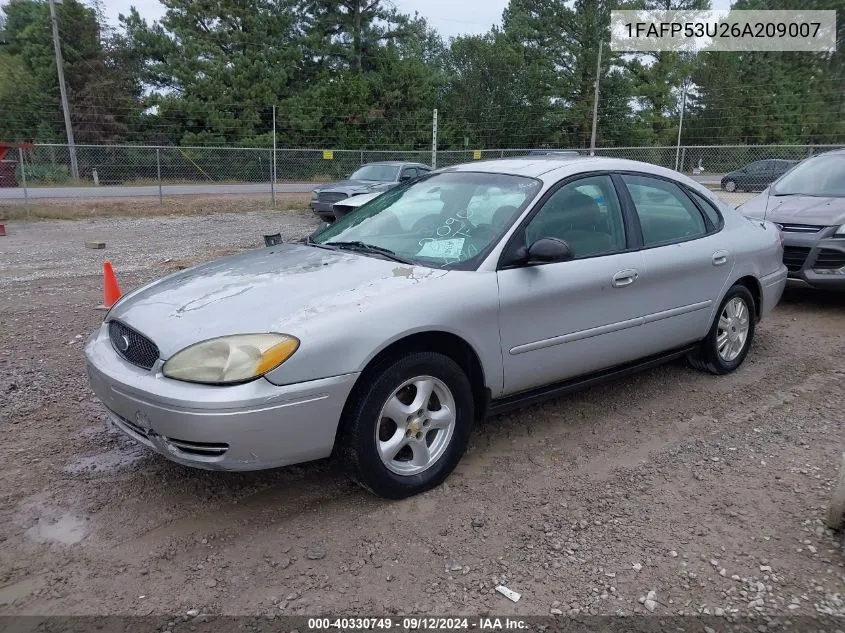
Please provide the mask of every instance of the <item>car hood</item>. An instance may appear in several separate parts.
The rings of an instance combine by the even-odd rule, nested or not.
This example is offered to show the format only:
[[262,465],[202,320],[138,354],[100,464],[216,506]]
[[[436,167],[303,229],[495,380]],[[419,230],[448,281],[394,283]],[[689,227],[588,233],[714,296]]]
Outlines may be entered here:
[[763,193],[739,207],[739,211],[745,216],[761,219],[765,215],[766,219],[773,222],[785,224],[800,224],[826,226],[845,224],[845,198],[839,197],[821,197],[794,195],[784,196],[769,196],[767,190]]
[[325,185],[317,188],[316,191],[320,192],[329,191],[344,191],[342,192],[359,191],[365,192],[385,190],[394,186],[398,183],[392,182],[383,182],[356,180],[345,180]]
[[151,339],[157,344],[164,360],[190,344],[220,336],[242,333],[279,332],[302,337],[302,332],[314,327],[313,320],[328,312],[339,312],[345,315],[361,311],[380,297],[395,297],[404,290],[442,277],[447,271],[403,264],[384,259],[348,252],[332,251],[302,244],[283,244],[278,246],[256,250],[211,262],[176,273],[132,292],[115,304],[107,318],[118,319]]

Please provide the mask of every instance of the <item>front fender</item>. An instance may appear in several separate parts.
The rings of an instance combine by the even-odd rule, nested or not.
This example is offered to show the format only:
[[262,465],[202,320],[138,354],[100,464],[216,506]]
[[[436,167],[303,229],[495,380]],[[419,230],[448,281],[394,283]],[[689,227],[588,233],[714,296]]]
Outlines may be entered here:
[[445,332],[461,338],[475,350],[483,370],[486,382],[494,397],[501,392],[503,384],[502,358],[498,322],[498,285],[495,272],[475,271],[451,271],[397,266],[397,274],[403,277],[401,283],[377,283],[308,310],[279,325],[280,331],[288,332],[300,338],[301,346],[291,358],[265,377],[275,384],[282,385],[362,371],[381,352],[394,343],[409,336],[425,332]]

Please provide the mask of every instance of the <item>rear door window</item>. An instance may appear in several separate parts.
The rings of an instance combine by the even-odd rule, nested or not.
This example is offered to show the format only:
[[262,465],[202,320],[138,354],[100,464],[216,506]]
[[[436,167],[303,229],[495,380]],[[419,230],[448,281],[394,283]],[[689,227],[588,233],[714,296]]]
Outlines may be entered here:
[[649,247],[669,244],[701,237],[708,234],[704,218],[692,201],[679,186],[669,181],[637,175],[623,174],[621,178],[631,195],[642,230],[644,246]]

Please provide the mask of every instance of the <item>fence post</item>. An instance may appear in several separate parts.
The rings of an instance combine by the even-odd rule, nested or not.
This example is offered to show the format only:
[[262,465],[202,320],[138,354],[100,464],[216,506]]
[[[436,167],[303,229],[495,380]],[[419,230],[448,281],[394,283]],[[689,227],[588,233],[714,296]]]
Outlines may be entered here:
[[364,151],[362,150],[361,149],[360,154],[359,166],[363,166],[364,164]]
[[21,170],[21,175],[24,192],[24,203],[27,208],[27,214],[26,212],[27,219],[29,218],[28,197],[28,192],[25,171],[25,167],[24,156],[22,148],[18,147],[19,158],[19,162]]
[[277,175],[276,168],[276,157],[277,159],[276,148],[277,143],[276,136],[276,108],[274,104],[272,108],[273,123],[272,128],[273,143],[271,177],[271,197],[273,208],[276,208],[276,179]]
[[684,174],[685,157],[686,151],[686,146],[683,146],[681,150],[680,168],[681,169],[677,170]]
[[432,169],[436,169],[437,157],[437,140],[438,118],[438,110],[435,108],[433,111],[432,136],[431,164]]
[[159,197],[160,205],[163,205],[163,196],[161,175],[160,152],[160,148],[157,147],[156,150],[157,177],[158,188],[159,192]]

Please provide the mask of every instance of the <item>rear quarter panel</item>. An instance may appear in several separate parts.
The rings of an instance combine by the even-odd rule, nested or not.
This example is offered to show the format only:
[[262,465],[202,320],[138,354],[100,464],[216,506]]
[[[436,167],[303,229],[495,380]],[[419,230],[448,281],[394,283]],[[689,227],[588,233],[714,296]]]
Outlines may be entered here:
[[721,232],[724,237],[724,248],[734,254],[734,266],[724,286],[711,318],[711,323],[722,299],[732,285],[747,276],[755,279],[761,292],[762,304],[759,311],[761,317],[770,312],[779,299],[781,292],[773,282],[786,279],[786,268],[783,263],[783,252],[778,229],[773,223],[747,219],[732,209],[722,209],[725,225]]
[[[785,280],[787,271],[783,263],[783,249],[781,244],[779,231],[773,223],[746,218],[713,192],[694,180],[682,174],[672,173],[673,177],[679,180],[711,202],[718,208],[724,220],[724,225],[719,234],[723,241],[723,248],[733,254],[733,267],[714,306],[710,321],[712,322],[724,296],[732,285],[744,277],[754,277],[760,288],[763,301],[760,313],[761,317],[771,311],[780,299],[782,288],[779,280]],[[767,290],[766,283],[771,284]]]

